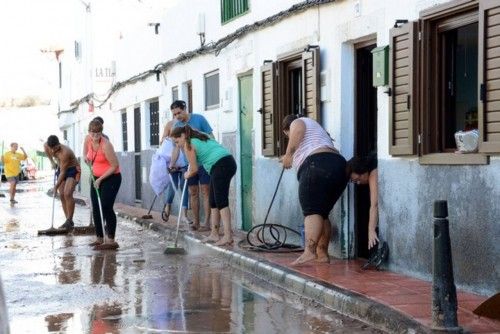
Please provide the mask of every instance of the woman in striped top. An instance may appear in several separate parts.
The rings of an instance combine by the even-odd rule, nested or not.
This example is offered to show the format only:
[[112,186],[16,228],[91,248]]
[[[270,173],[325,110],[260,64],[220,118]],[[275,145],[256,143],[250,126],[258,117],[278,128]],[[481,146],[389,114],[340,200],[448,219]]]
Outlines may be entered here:
[[331,227],[329,219],[329,213],[347,185],[348,179],[346,171],[346,161],[335,148],[332,140],[326,131],[314,120],[304,117],[299,118],[295,115],[288,115],[283,121],[282,127],[285,134],[289,139],[286,153],[281,159],[284,169],[294,167],[297,171],[297,176],[299,183],[299,200],[304,217],[305,237],[305,245],[303,254],[291,264],[297,265],[315,260],[319,262],[329,262],[328,248],[331,235]]

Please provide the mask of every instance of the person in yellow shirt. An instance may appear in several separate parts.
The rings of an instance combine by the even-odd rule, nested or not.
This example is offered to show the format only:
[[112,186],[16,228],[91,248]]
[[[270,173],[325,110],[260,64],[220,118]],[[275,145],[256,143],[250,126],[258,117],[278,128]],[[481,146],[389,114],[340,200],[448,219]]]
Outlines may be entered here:
[[10,185],[9,191],[11,204],[18,203],[15,199],[16,186],[19,181],[19,175],[21,171],[21,161],[27,159],[27,155],[23,147],[19,147],[23,153],[18,153],[18,144],[14,142],[10,144],[11,150],[3,154],[2,159],[4,166],[4,170],[5,176]]

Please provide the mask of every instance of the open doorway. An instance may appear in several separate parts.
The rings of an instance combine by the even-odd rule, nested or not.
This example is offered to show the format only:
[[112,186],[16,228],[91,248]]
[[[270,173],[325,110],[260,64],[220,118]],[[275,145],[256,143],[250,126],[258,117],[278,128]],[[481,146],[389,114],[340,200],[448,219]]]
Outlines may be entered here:
[[[377,89],[372,85],[373,69],[371,51],[377,46],[375,41],[355,45],[355,66],[356,71],[355,90],[356,95],[355,100],[355,125],[354,156],[364,156],[377,151]],[[354,191],[354,210],[356,245],[356,251],[357,257],[364,258],[368,258],[368,227],[370,202],[369,193],[369,187],[366,185],[356,185]]]

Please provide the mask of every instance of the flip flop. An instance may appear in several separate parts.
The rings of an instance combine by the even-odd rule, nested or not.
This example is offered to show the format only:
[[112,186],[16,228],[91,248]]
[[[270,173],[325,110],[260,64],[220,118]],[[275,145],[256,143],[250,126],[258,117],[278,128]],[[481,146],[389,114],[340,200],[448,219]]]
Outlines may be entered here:
[[95,241],[88,244],[90,246],[95,246],[100,245],[104,242]]
[[115,242],[111,243],[104,243],[97,245],[93,247],[93,250],[115,250],[119,248],[119,244]]

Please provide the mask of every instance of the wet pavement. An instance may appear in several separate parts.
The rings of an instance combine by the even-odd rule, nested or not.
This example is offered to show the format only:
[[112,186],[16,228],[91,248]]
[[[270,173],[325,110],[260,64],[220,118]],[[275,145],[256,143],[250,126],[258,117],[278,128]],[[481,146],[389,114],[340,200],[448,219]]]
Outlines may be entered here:
[[[37,231],[50,227],[52,199],[44,193],[50,186],[50,182],[29,182],[21,184],[16,199],[20,202],[13,207],[8,204],[8,198],[0,198],[0,265],[12,333],[218,333],[375,333],[379,332],[363,323],[345,317],[308,299],[304,299],[230,267],[223,261],[199,252],[186,255],[163,255],[167,242],[164,236],[119,217],[117,232],[118,251],[94,251],[87,244],[94,240],[92,236],[37,236]],[[89,223],[90,213],[88,207],[76,206],[75,225],[83,226]],[[56,201],[55,226],[62,224],[64,220],[60,202]]]

